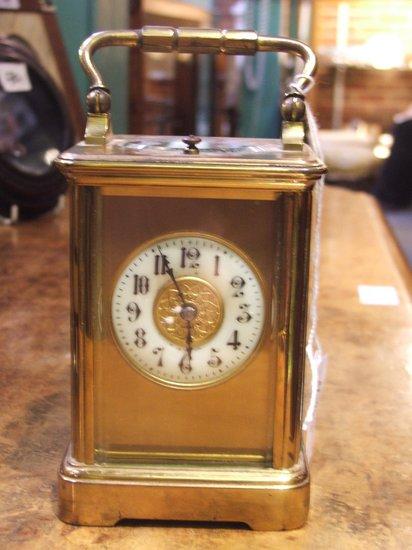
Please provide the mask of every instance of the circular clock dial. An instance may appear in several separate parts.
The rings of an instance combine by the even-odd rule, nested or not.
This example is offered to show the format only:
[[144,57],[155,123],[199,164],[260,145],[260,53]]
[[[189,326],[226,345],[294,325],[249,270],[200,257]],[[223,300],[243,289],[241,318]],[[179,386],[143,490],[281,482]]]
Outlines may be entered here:
[[216,383],[232,375],[244,365],[255,351],[262,335],[265,314],[263,293],[258,275],[248,259],[230,244],[209,236],[183,234],[161,238],[138,250],[135,255],[123,270],[116,282],[112,300],[112,321],[116,337],[123,353],[132,365],[146,375],[161,383],[181,387],[197,387]]

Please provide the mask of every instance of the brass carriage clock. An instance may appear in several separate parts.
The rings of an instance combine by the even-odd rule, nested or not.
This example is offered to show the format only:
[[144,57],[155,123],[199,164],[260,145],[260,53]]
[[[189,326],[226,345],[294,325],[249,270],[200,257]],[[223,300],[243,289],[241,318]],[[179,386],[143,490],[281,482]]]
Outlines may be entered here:
[[[309,481],[301,437],[301,420],[307,309],[312,189],[325,167],[303,141],[305,132],[304,103],[299,91],[310,81],[317,61],[306,45],[289,39],[257,36],[254,32],[145,27],[139,31],[102,32],[91,36],[80,48],[81,61],[93,84],[88,95],[89,110],[84,141],[61,155],[56,163],[71,183],[71,271],[73,400],[72,405],[72,440],[59,474],[59,516],[65,522],[88,525],[113,525],[122,518],[239,521],[261,530],[289,529],[303,525],[308,511]],[[246,54],[262,51],[289,51],[303,58],[304,68],[284,100],[282,139],[113,136],[110,124],[110,95],[90,57],[97,48],[110,45],[136,46],[145,51]]]

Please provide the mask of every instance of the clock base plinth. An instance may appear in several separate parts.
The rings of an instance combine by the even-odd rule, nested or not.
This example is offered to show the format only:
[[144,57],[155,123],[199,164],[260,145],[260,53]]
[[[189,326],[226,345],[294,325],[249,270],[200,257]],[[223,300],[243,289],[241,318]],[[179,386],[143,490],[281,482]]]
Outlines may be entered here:
[[93,526],[113,526],[122,519],[233,522],[245,523],[255,530],[267,531],[297,529],[306,522],[309,505],[309,475],[304,461],[289,470],[273,470],[269,468],[246,467],[188,466],[147,465],[128,467],[113,465],[89,465],[77,463],[67,454],[60,469],[58,482],[59,518],[66,523]]

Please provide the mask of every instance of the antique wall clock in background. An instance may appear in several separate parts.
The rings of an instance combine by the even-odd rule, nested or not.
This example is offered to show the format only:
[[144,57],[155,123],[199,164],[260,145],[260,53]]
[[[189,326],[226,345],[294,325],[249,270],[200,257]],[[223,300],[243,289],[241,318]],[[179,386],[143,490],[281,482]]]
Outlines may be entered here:
[[0,224],[10,224],[22,219],[32,218],[51,210],[58,205],[66,190],[66,180],[53,165],[53,161],[59,153],[74,143],[74,130],[64,96],[46,69],[42,66],[36,53],[24,39],[18,36],[0,36]]
[[[60,156],[57,163],[71,183],[71,263],[73,387],[72,440],[59,474],[59,517],[72,524],[113,525],[123,518],[234,521],[245,522],[255,529],[286,529],[302,526],[308,513],[309,480],[302,442],[301,426],[313,187],[326,168],[305,143],[305,108],[301,91],[311,79],[316,63],[310,48],[293,40],[258,36],[253,32],[146,27],[137,31],[100,32],[88,39],[81,48],[81,61],[93,84],[88,95],[89,110],[84,141]],[[97,48],[110,45],[137,46],[147,51],[242,54],[260,51],[289,51],[303,58],[304,69],[288,92],[282,110],[284,118],[282,140],[156,136],[112,136],[110,122],[110,95],[90,57]]]

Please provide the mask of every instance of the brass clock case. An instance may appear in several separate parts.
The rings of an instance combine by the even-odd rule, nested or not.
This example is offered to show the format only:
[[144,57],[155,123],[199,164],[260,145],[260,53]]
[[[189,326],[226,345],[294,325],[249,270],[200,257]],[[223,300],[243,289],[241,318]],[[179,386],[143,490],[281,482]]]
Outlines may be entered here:
[[[309,280],[313,188],[325,170],[324,164],[304,141],[307,127],[304,99],[317,63],[311,48],[295,40],[258,35],[253,31],[145,27],[138,30],[101,32],[86,40],[80,50],[82,62],[91,82],[85,140],[60,156],[56,163],[71,183],[72,423],[72,440],[59,472],[59,517],[70,524],[113,525],[122,519],[160,519],[222,521],[240,521],[261,530],[292,529],[305,524],[309,503],[309,474],[305,459],[302,426],[307,315],[310,289]],[[139,250],[182,229],[216,240],[220,234],[258,277],[265,305],[264,324],[250,357],[213,383],[181,385],[148,374],[122,350],[111,316],[114,289],[136,244],[145,242]],[[91,58],[96,49],[110,45],[137,47],[145,51],[243,54],[261,51],[287,51],[303,58],[303,71],[290,83],[282,109],[282,141],[246,138],[208,138],[202,142],[190,137],[181,145],[182,136],[112,136],[110,94]],[[184,315],[200,314],[195,296],[207,292],[213,306],[196,337],[196,352],[223,327],[230,315],[224,293],[207,286],[204,280],[183,279],[193,296]],[[160,279],[150,306],[151,325],[178,348],[183,340],[178,329],[167,331],[161,318],[175,300],[169,282],[162,287]],[[247,257],[232,244],[231,240],[238,244]],[[219,304],[219,293],[226,307]]]

